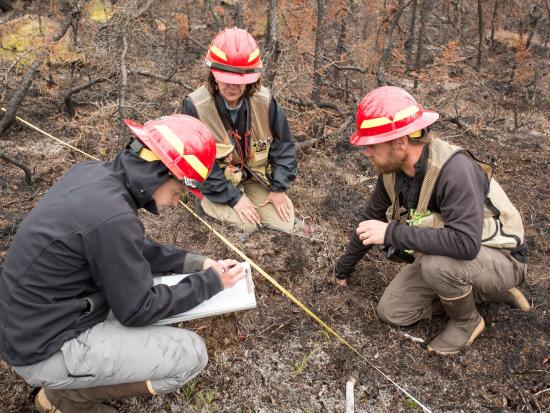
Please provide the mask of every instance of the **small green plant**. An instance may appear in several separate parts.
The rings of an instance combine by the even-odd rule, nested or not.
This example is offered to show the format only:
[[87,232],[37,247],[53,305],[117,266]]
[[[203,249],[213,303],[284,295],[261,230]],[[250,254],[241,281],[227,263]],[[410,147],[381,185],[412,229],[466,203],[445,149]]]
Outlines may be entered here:
[[409,410],[418,411],[419,409],[418,405],[413,400],[409,399],[408,398],[406,403]]
[[302,358],[302,360],[295,364],[295,370],[297,374],[298,375],[302,374],[306,366],[308,361],[312,356],[315,352],[316,350],[315,348],[312,350]]
[[206,389],[199,392],[197,397],[199,401],[203,406],[204,409],[208,412],[214,411],[213,408],[214,408],[213,403],[216,398],[216,394],[215,390],[210,389]]
[[194,397],[196,393],[197,389],[195,380],[192,380],[186,385],[182,388],[182,394],[187,401],[191,401]]

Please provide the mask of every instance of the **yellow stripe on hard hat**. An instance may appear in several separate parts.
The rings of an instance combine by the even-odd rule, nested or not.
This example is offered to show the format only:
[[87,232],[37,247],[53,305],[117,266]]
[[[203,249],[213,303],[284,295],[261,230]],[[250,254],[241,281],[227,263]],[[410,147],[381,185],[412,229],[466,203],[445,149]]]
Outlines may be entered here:
[[418,107],[413,105],[414,106],[409,106],[409,107],[396,113],[394,117],[394,122],[397,121],[401,120],[412,115],[416,113],[420,110]]
[[412,105],[396,113],[394,117],[393,116],[393,121],[386,117],[382,117],[364,120],[361,125],[359,129],[366,129],[380,126],[395,122],[403,119],[416,113],[420,110],[417,106]]
[[184,155],[183,157],[190,166],[204,179],[206,179],[208,175],[208,168],[204,166],[204,165],[196,156],[191,154],[192,155]]
[[364,120],[363,121],[360,127],[362,129],[367,129],[369,128],[381,126],[387,124],[392,123],[392,121],[386,117],[381,117],[377,118]]
[[215,45],[213,45],[210,47],[210,51],[222,60],[227,61],[227,58],[225,53]]
[[184,156],[184,144],[174,133],[167,125],[156,125],[155,128],[168,142],[181,156]]
[[248,59],[248,63],[249,63],[258,57],[259,53],[259,49],[257,47],[250,55]]
[[143,159],[149,162],[160,160],[160,159],[155,153],[148,149],[144,147],[144,149],[143,147],[139,153],[139,156]]

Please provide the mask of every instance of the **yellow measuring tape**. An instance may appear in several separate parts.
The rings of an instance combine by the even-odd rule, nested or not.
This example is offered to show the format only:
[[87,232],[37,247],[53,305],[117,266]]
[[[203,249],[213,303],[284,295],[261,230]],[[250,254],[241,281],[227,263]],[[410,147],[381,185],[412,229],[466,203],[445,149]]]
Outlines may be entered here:
[[[286,296],[339,341],[347,347],[389,381],[399,390],[407,396],[426,412],[431,413],[431,410],[427,407],[400,385],[387,375],[354,347],[323,321],[312,311],[259,266],[220,233],[210,224],[198,215],[187,205],[180,200],[181,205],[208,228],[225,244],[238,255],[245,260],[259,273],[280,291],[284,295]],[[61,144],[74,150],[88,157],[99,161],[99,159],[83,151],[48,133],[17,116],[16,119],[31,128],[53,139]],[[0,108],[5,112],[4,107]]]

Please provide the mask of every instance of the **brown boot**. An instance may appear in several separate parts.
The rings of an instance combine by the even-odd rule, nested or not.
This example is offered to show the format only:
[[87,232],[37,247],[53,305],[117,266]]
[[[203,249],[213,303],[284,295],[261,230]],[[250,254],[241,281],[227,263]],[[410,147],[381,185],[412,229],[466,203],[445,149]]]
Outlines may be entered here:
[[445,330],[432,340],[428,346],[428,351],[444,355],[456,354],[472,343],[481,333],[485,329],[485,324],[483,319],[476,309],[473,293],[469,293],[465,296],[452,299],[440,298],[442,305],[449,317],[449,320]]
[[42,413],[118,413],[116,409],[105,405],[99,402],[111,399],[119,399],[138,396],[144,396],[154,394],[149,382],[128,383],[106,386],[102,386],[83,389],[41,389],[35,399],[35,406],[38,411]]
[[531,307],[528,301],[518,287],[514,287],[510,289],[499,294],[483,294],[479,292],[475,291],[474,293],[475,297],[477,303],[493,302],[494,303],[504,303],[509,305],[522,311],[526,312],[530,311]]
[[46,389],[42,388],[36,396],[35,399],[35,407],[38,412],[43,413],[78,413],[82,412],[91,413],[118,413],[118,410],[101,403],[99,403],[79,397],[75,397],[75,393],[79,390],[66,390]]

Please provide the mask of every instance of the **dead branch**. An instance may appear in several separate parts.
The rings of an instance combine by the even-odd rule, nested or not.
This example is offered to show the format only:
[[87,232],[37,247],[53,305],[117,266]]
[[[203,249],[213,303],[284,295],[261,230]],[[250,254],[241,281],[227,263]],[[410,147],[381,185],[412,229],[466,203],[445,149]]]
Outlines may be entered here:
[[314,80],[311,97],[311,100],[318,103],[320,100],[321,76],[320,72],[322,61],[322,53],[325,31],[324,21],[326,12],[327,0],[317,0],[317,15],[316,34],[314,58]]
[[153,0],[148,0],[145,4],[132,15],[133,19],[135,19],[147,11],[152,4],[153,2]]
[[65,106],[65,110],[70,117],[75,116],[74,106],[71,98],[73,94],[75,94],[92,86],[96,84],[102,83],[106,81],[111,79],[117,75],[113,72],[106,76],[107,77],[102,77],[94,79],[84,84],[76,86],[71,89],[66,93],[65,93],[63,97]]
[[[343,60],[346,47],[345,45],[348,26],[356,12],[356,1],[348,1],[347,5],[342,5],[342,10],[345,11],[345,16],[342,16],[336,48],[336,56],[339,60]],[[334,68],[338,70],[335,71],[335,83],[339,83],[340,79],[340,70],[335,64]]]
[[473,130],[472,129],[468,124],[461,120],[459,116],[457,115],[458,116],[451,115],[445,112],[439,111],[440,115],[441,115],[442,121],[447,121],[452,123],[456,125],[462,130],[470,136],[474,138],[479,139],[479,134]]
[[406,73],[409,74],[412,67],[412,56],[414,44],[416,39],[415,35],[416,31],[416,22],[417,0],[413,0],[412,5],[411,18],[409,30],[409,35],[407,41],[405,42],[406,56]]
[[340,71],[357,71],[363,73],[367,73],[369,69],[365,68],[356,66],[354,66],[349,65],[343,66],[337,64],[333,64],[334,68]]
[[[0,121],[0,139],[11,125],[14,123],[17,111],[17,109],[25,97],[37,71],[49,52],[48,50],[42,50],[37,55],[33,63],[25,75],[16,91],[6,104],[6,111],[4,116]],[[63,37],[74,20],[78,18],[80,14],[82,6],[82,1],[79,1],[77,4],[66,17],[58,33],[57,33],[52,37],[51,42],[56,43]]]
[[205,0],[207,1],[208,9],[215,21],[215,28],[217,32],[219,32],[223,30],[223,24],[221,19],[219,15],[216,11],[212,0]]
[[123,45],[121,53],[120,62],[120,69],[121,79],[119,87],[119,96],[118,105],[120,138],[124,137],[125,128],[124,125],[124,120],[126,117],[124,109],[126,98],[126,93],[128,82],[128,74],[126,62],[126,56],[128,49],[128,43],[127,32],[128,31],[124,30],[122,41]]
[[235,25],[239,28],[244,28],[243,8],[242,1],[240,0],[236,0],[235,5]]
[[32,174],[29,168],[24,164],[20,161],[12,157],[7,154],[2,150],[0,150],[0,158],[18,167],[24,171],[25,175],[25,182],[30,185],[32,182]]
[[279,22],[278,0],[270,0],[270,4],[267,11],[268,15],[267,32],[267,36],[265,44],[265,60],[267,69],[265,75],[265,79],[268,86],[271,86],[275,77],[277,70],[277,64],[281,52],[278,35],[278,20]]
[[208,50],[208,46],[205,45],[197,40],[192,36],[188,33],[187,32],[186,38],[194,44],[198,46],[200,48],[204,50]]
[[390,53],[392,46],[392,40],[393,32],[405,8],[406,8],[413,2],[410,0],[406,3],[404,3],[404,0],[399,0],[399,7],[396,9],[392,18],[386,29],[384,40],[384,46],[381,58],[380,59],[377,72],[377,78],[378,86],[382,86],[386,84],[385,73],[387,62],[389,58]]
[[341,139],[342,138],[344,133],[347,129],[355,120],[355,114],[351,113],[345,120],[338,128],[336,133],[337,139]]
[[423,0],[421,5],[420,14],[420,20],[417,38],[417,47],[415,59],[415,69],[416,75],[414,79],[414,83],[413,88],[415,92],[418,86],[419,76],[421,69],[421,62],[423,51],[424,40],[426,36],[424,28],[427,26],[428,7],[432,4],[427,0]]
[[173,75],[166,77],[161,76],[156,74],[141,70],[131,70],[127,73],[130,75],[134,75],[146,77],[153,79],[177,84],[181,86],[190,91],[196,90],[192,86],[188,85],[188,84],[176,79],[172,79]]
[[476,63],[475,67],[477,72],[481,69],[482,57],[483,34],[484,30],[483,9],[481,0],[478,0],[477,4],[478,18],[478,46]]
[[333,103],[329,102],[323,102],[321,101],[317,102],[309,101],[299,98],[288,97],[290,98],[286,98],[287,101],[294,104],[298,106],[313,108],[316,107],[321,108],[325,108],[335,110],[340,116],[345,114],[338,106]]

